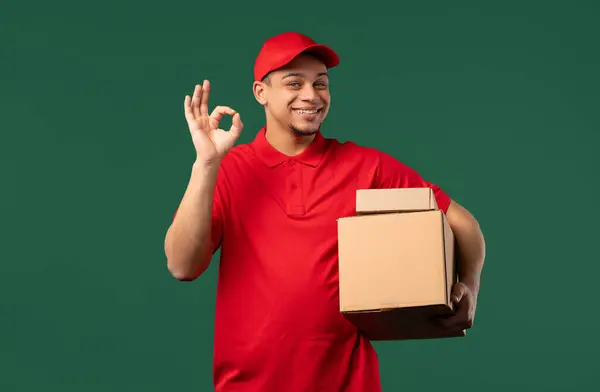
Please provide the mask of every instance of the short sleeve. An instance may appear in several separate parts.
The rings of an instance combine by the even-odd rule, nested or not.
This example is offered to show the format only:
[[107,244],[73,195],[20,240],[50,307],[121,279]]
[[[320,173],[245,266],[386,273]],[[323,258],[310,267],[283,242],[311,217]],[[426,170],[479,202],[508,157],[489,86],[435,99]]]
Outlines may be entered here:
[[378,152],[378,158],[374,178],[373,187],[382,189],[399,188],[409,188],[428,187],[432,189],[436,198],[436,201],[440,210],[446,213],[451,201],[450,196],[446,193],[437,185],[423,179],[417,171],[402,163],[390,155],[382,152]]

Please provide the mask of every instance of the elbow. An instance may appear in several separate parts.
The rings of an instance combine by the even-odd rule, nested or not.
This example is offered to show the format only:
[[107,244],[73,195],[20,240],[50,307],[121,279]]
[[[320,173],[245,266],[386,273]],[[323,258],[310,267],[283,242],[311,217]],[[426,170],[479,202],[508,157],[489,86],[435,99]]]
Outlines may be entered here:
[[209,257],[201,257],[195,256],[183,258],[167,254],[167,268],[170,274],[176,279],[180,281],[187,282],[194,281],[204,273],[208,268],[211,258]]
[[167,268],[170,274],[177,280],[187,282],[196,280],[199,277],[206,271],[212,258],[212,254],[208,254],[206,249],[199,248],[195,247],[185,246],[177,248],[173,243],[172,235],[168,233],[165,240],[164,250],[167,261]]
[[203,265],[202,267],[195,270],[191,268],[183,266],[181,264],[173,262],[168,258],[167,264],[167,268],[172,277],[173,277],[179,281],[186,282],[190,282],[195,280],[202,275],[207,268]]
[[192,274],[187,271],[183,270],[185,269],[178,268],[172,265],[172,263],[167,263],[167,266],[168,270],[172,277],[179,281],[186,282],[190,282],[195,280],[198,276],[194,276],[197,274]]

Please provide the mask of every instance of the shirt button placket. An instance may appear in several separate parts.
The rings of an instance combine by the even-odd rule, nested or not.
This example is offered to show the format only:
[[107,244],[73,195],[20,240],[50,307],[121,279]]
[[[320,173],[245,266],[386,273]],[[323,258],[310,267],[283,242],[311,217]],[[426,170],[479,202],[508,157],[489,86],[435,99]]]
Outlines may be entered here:
[[288,208],[288,213],[291,215],[300,215],[304,214],[303,192],[302,188],[301,165],[297,163],[293,158],[289,162],[288,180],[287,178],[288,186],[288,198],[287,202]]

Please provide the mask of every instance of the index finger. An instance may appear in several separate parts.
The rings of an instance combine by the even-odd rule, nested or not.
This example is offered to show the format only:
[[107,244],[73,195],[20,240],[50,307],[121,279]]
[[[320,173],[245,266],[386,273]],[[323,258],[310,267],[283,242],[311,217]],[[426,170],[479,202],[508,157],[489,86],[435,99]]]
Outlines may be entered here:
[[224,115],[228,115],[233,116],[235,115],[236,111],[230,107],[226,106],[219,106],[215,107],[211,115],[211,117],[215,119],[218,123],[220,122]]

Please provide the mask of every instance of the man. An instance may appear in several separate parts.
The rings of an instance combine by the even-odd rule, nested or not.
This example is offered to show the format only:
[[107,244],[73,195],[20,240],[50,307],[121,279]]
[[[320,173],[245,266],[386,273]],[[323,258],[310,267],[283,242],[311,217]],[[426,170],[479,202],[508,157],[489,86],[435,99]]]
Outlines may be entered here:
[[[354,214],[356,189],[372,188],[431,187],[455,234],[460,252],[460,282],[454,288],[454,300],[459,304],[457,315],[445,321],[446,327],[464,329],[472,326],[484,254],[484,240],[476,219],[437,186],[422,179],[419,174],[390,156],[371,148],[326,138],[319,131],[331,104],[328,70],[338,65],[340,59],[332,49],[297,33],[284,33],[266,41],[255,62],[253,91],[256,99],[265,109],[266,124],[251,143],[234,146],[243,128],[239,113],[228,107],[216,107],[209,116],[208,103],[211,86],[208,81],[196,87],[192,97],[185,96],[184,107],[196,153],[188,186],[164,241],[169,271],[179,280],[194,280],[205,271],[214,252],[221,248],[215,325],[214,384],[217,392],[376,392],[381,391],[377,356],[372,346],[339,312],[337,261],[337,218]],[[217,127],[223,115],[233,115],[232,128],[228,132]]]

